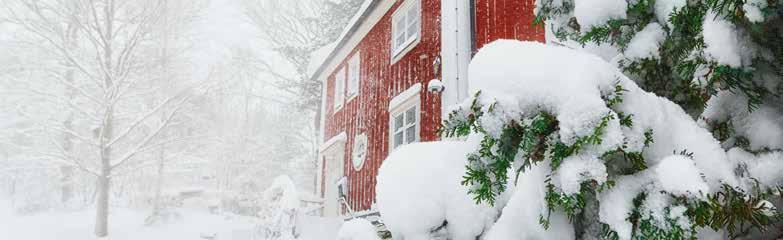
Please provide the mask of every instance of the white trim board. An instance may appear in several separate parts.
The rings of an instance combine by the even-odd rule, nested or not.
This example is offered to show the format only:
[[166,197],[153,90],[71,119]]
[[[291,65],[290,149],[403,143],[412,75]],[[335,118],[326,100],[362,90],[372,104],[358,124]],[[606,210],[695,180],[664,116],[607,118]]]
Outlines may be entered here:
[[416,83],[406,90],[400,93],[396,96],[390,100],[389,104],[388,111],[392,112],[391,111],[397,108],[403,103],[404,103],[411,98],[421,93],[422,85],[421,83]]
[[322,152],[326,150],[332,146],[333,145],[339,142],[343,142],[347,141],[347,135],[345,132],[341,132],[341,133],[331,138],[322,144],[320,148],[319,147],[319,152]]

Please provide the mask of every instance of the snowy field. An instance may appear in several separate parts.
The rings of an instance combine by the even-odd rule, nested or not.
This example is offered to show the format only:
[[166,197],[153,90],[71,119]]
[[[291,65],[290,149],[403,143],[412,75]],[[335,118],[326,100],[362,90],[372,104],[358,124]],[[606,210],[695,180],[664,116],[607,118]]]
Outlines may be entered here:
[[[120,208],[113,208],[110,217],[110,240],[199,240],[212,235],[216,236],[215,240],[250,240],[253,227],[252,219],[240,217],[229,217],[210,214],[205,211],[191,210],[183,210],[179,212],[182,216],[181,220],[154,226],[144,226],[144,222],[147,212]],[[7,240],[85,240],[96,239],[93,235],[94,210],[90,210],[70,212],[51,212],[28,216],[16,216],[9,208],[10,204],[0,201],[0,239]]]

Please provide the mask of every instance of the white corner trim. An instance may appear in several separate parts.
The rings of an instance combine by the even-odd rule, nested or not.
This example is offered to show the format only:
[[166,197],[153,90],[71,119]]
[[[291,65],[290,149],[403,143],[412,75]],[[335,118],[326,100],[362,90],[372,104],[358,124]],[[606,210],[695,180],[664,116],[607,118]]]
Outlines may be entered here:
[[389,105],[388,111],[390,111],[390,112],[411,98],[419,95],[421,91],[422,87],[422,83],[417,83],[412,86],[406,90],[402,92],[390,100]]
[[335,136],[323,143],[319,149],[319,152],[323,152],[332,146],[339,142],[343,142],[347,141],[347,135],[345,132],[341,132],[341,133]]

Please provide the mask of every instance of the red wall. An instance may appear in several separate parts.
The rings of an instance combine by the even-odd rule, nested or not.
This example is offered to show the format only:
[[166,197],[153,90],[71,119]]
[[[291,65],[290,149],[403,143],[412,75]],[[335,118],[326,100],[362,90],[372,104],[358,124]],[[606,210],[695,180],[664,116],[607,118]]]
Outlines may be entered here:
[[479,49],[486,44],[498,39],[512,39],[544,42],[544,27],[541,25],[534,25],[533,22],[535,18],[534,12],[535,4],[535,0],[475,0],[475,14],[476,46]]
[[[422,83],[421,102],[421,123],[420,140],[425,141],[438,140],[436,132],[440,124],[440,95],[426,91],[426,83],[435,77],[432,68],[432,62],[440,53],[440,0],[422,0],[422,35],[419,43],[401,59],[395,63],[391,64],[390,42],[391,38],[391,17],[395,10],[403,1],[399,0],[371,30],[353,51],[361,53],[361,70],[360,91],[358,97],[346,102],[342,108],[334,113],[334,73],[347,63],[353,53],[328,77],[324,141],[329,139],[344,131],[347,135],[344,172],[349,178],[349,203],[355,211],[369,210],[374,201],[377,170],[389,152],[389,121],[388,104],[392,98],[416,83]],[[369,143],[367,157],[362,168],[358,172],[352,167],[351,156],[354,137],[360,133],[367,134]]]

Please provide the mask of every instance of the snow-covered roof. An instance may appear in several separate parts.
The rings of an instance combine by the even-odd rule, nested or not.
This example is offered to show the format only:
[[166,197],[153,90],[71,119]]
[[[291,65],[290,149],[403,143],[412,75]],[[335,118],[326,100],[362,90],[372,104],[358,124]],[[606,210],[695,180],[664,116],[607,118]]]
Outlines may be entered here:
[[307,68],[307,72],[308,76],[313,77],[314,75],[324,63],[327,58],[334,50],[337,45],[337,42],[332,42],[311,53],[310,57],[310,61]]
[[[328,62],[333,59],[338,51],[347,44],[348,40],[357,30],[363,21],[369,16],[372,11],[382,0],[365,0],[358,12],[354,15],[336,41],[313,53],[308,69],[309,78],[314,78],[324,71]],[[323,54],[318,59],[316,54]],[[330,49],[329,45],[333,45]],[[318,52],[323,51],[322,53]]]

